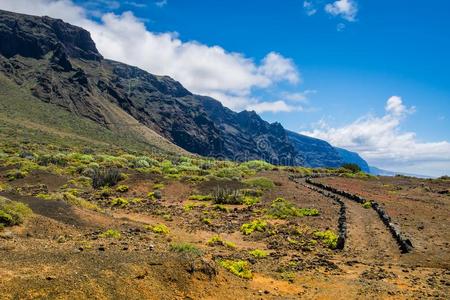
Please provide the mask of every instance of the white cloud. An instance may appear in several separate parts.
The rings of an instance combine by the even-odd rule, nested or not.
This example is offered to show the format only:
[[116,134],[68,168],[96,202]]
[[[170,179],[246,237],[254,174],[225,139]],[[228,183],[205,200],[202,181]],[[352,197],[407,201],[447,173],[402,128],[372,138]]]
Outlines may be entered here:
[[247,110],[253,110],[257,112],[257,113],[270,112],[289,112],[301,110],[301,107],[292,106],[281,100],[277,100],[279,101],[271,102],[261,102],[253,104],[251,104],[247,106]]
[[[99,50],[104,57],[137,66],[154,74],[168,75],[179,81],[187,88],[193,92],[214,97],[232,109],[237,110],[244,109],[258,102],[265,102],[252,96],[253,89],[270,87],[282,82],[296,84],[300,82],[300,75],[293,61],[275,52],[268,53],[259,63],[241,53],[229,52],[219,46],[209,46],[193,41],[182,41],[176,33],[155,33],[148,30],[142,21],[137,18],[130,11],[119,15],[112,13],[101,13],[99,23],[90,19],[88,11],[69,0],[36,0],[31,2],[27,0],[1,0],[0,8],[8,10],[36,15],[48,15],[52,17],[56,17],[89,30]],[[281,105],[277,103],[272,105],[275,110],[279,110]]]
[[356,2],[352,0],[337,0],[336,2],[330,3],[325,6],[325,11],[330,14],[334,16],[339,16],[348,21],[352,22],[356,20],[356,16],[358,12],[358,10]]
[[317,13],[317,9],[314,6],[313,2],[311,1],[304,1],[303,6],[307,15],[310,16],[315,15]]
[[[386,115],[379,117],[369,115],[358,119],[352,123],[339,128],[334,128],[329,126],[323,121],[317,124],[315,130],[302,132],[302,134],[326,140],[334,145],[358,152],[373,165],[380,167],[397,171],[411,172],[419,174],[440,175],[450,172],[450,144],[448,141],[432,142],[423,142],[418,140],[414,132],[404,132],[400,130],[400,125],[402,121],[409,113],[413,112],[414,108],[409,108],[404,105],[402,99],[397,96],[390,97],[386,104]],[[423,167],[428,163],[428,168]]]
[[411,113],[415,112],[415,107],[408,108],[403,104],[402,99],[401,97],[397,96],[393,96],[388,99],[386,104],[385,109],[387,112],[396,116],[400,116],[407,113]]
[[317,91],[315,90],[306,90],[302,92],[287,93],[283,93],[283,98],[290,101],[296,102],[300,102],[304,103],[308,102],[309,98],[309,96],[317,93]]

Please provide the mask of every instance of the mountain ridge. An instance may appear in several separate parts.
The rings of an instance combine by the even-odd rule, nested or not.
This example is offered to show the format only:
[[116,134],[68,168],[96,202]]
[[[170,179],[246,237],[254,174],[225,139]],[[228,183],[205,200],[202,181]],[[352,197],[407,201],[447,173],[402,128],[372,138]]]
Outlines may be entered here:
[[112,131],[130,132],[137,133],[135,128],[141,127],[149,137],[149,141],[159,136],[189,152],[209,157],[237,160],[263,159],[275,164],[316,166],[317,167],[339,167],[344,161],[334,149],[326,142],[296,134],[286,130],[278,123],[267,123],[257,113],[247,111],[235,112],[225,107],[218,101],[212,98],[193,94],[185,88],[177,81],[167,76],[154,75],[135,67],[104,58],[98,51],[88,31],[60,20],[47,17],[39,17],[13,13],[0,10],[0,72],[17,84],[19,88],[29,90],[35,98],[68,110],[74,114],[91,120]]

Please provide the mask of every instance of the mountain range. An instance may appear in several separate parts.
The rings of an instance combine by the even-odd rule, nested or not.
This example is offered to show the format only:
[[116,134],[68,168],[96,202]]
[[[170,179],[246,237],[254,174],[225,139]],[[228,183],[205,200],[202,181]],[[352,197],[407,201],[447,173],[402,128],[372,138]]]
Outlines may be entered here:
[[[121,143],[145,146],[176,153],[192,153],[208,157],[238,160],[262,159],[275,164],[292,165],[302,165],[310,167],[338,167],[347,162],[356,163],[366,172],[370,171],[368,164],[356,153],[335,147],[324,141],[286,130],[280,123],[268,123],[253,111],[234,112],[212,98],[193,94],[172,78],[165,76],[154,75],[133,66],[103,58],[87,30],[49,17],[39,17],[0,11],[0,103],[5,121],[12,122],[15,115],[31,127],[48,128],[52,119],[53,129],[68,130],[77,135],[86,138],[103,140],[110,143]],[[81,129],[81,125],[91,128],[91,130]]]

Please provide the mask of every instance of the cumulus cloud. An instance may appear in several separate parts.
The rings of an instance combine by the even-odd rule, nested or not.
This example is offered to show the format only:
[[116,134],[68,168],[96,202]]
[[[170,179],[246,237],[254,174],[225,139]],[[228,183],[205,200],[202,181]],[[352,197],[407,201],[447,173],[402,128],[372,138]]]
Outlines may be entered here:
[[[1,0],[0,8],[13,11],[37,15],[46,15],[59,18],[71,23],[85,28],[90,31],[93,39],[96,43],[97,47],[104,57],[137,66],[143,69],[156,74],[168,75],[176,79],[193,92],[214,97],[232,109],[239,110],[254,106],[259,102],[263,103],[261,111],[266,111],[268,104],[264,101],[252,96],[254,89],[267,88],[283,82],[295,85],[300,82],[300,75],[293,61],[275,52],[270,52],[260,61],[255,61],[241,53],[230,52],[219,46],[213,46],[205,45],[195,41],[182,41],[175,32],[157,33],[148,30],[143,22],[134,16],[133,12],[125,12],[119,15],[111,12],[107,13],[101,13],[99,22],[94,21],[89,17],[90,13],[82,7],[75,4],[70,0],[36,0],[31,2],[27,0]],[[272,105],[274,111],[287,110],[287,106],[283,108],[281,104],[277,102]],[[162,5],[168,1],[158,1]]]
[[253,104],[248,105],[247,108],[249,110],[253,110],[259,113],[268,112],[289,112],[301,110],[301,106],[293,106],[288,104],[284,101],[280,100],[272,102],[261,102]]
[[352,0],[337,0],[336,2],[330,3],[325,6],[325,11],[330,14],[334,16],[338,16],[341,17],[346,20],[352,22],[356,20],[356,16],[358,12],[358,8],[356,2]]
[[[419,140],[414,132],[403,132],[400,128],[401,123],[407,115],[414,111],[414,107],[407,107],[403,104],[402,97],[394,96],[387,100],[385,108],[386,112],[384,116],[379,117],[370,115],[362,117],[351,123],[342,127],[336,128],[330,127],[326,122],[322,121],[315,125],[315,129],[311,131],[305,131],[301,133],[303,134],[326,140],[336,146],[341,147],[358,152],[373,165],[397,171],[414,172],[419,174],[442,175],[450,171],[450,144],[448,141],[432,142],[424,142]],[[423,167],[428,164],[428,169]]]
[[388,99],[386,104],[385,109],[387,112],[396,116],[400,116],[405,114],[408,113],[412,113],[415,111],[415,107],[412,107],[408,108],[404,105],[401,97],[397,96],[393,96]]

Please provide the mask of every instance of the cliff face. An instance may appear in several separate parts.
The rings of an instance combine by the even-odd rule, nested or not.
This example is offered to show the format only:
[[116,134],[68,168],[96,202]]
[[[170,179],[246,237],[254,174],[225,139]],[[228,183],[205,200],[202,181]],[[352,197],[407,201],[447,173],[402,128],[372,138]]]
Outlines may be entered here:
[[292,142],[295,148],[305,160],[305,165],[311,167],[339,167],[344,164],[344,160],[336,150],[335,148],[325,141],[307,136],[296,133],[295,132],[287,131],[288,137]]
[[194,95],[187,90],[178,82],[166,76],[156,76],[132,66],[109,60],[105,60],[97,50],[88,32],[81,28],[51,18],[30,16],[0,11],[0,71],[25,89],[30,89],[36,98],[63,107],[72,112],[95,121],[111,129],[130,126],[113,111],[119,109],[174,143],[191,152],[207,156],[244,160],[249,159],[263,159],[278,163],[281,159],[284,163],[298,164],[297,152],[290,143],[284,130],[279,124],[270,124],[264,121],[255,112],[246,112],[236,113],[224,107],[217,101],[212,98]]
[[342,159],[328,143],[286,131],[279,123],[271,124],[263,120],[254,112],[245,111],[237,113],[225,107],[218,101],[209,97],[194,95],[170,77],[153,75],[136,67],[105,59],[97,50],[95,44],[86,30],[49,17],[38,17],[0,11],[0,71],[22,89],[28,90],[38,99],[65,109],[79,116],[90,119],[111,130],[128,131],[137,126],[143,126],[190,152],[206,156],[239,160],[262,159],[277,164],[337,167],[343,163]]

